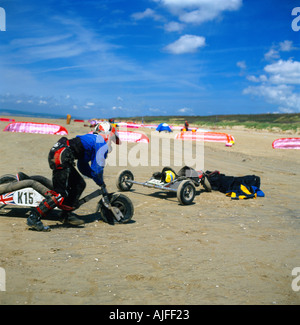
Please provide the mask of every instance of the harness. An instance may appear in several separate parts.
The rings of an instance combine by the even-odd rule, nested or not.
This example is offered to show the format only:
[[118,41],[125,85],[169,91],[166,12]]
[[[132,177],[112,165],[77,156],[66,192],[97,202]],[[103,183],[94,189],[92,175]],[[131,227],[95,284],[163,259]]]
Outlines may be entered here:
[[68,168],[70,166],[74,165],[74,160],[77,159],[84,154],[84,149],[80,139],[77,138],[69,140],[66,137],[62,137],[50,150],[48,158],[49,165],[51,169],[55,170]]

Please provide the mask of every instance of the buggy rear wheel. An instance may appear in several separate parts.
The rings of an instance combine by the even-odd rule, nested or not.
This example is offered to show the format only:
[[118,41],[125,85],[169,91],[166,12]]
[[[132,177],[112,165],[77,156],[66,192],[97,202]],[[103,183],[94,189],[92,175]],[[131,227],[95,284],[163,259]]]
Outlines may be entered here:
[[17,181],[17,180],[16,176],[15,176],[11,174],[6,174],[0,177],[0,184],[3,184]]
[[192,204],[193,201],[196,193],[196,190],[194,185],[191,181],[187,180],[183,180],[178,187],[177,192],[177,198],[180,203],[184,205],[188,205]]
[[117,176],[116,183],[117,188],[122,191],[129,191],[131,188],[133,184],[129,182],[128,181],[128,180],[133,181],[134,179],[133,173],[129,170],[121,170]]

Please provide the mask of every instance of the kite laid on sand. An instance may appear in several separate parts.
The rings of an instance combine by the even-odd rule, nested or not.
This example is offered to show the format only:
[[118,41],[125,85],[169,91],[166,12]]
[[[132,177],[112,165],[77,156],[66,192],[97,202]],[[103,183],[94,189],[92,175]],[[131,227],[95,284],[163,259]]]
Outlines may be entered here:
[[13,132],[32,133],[46,134],[61,135],[68,135],[68,131],[63,127],[59,125],[55,124],[44,123],[26,122],[15,122],[7,125],[3,131]]
[[[149,139],[145,134],[137,132],[131,131],[118,131],[118,135],[119,139],[123,142],[127,142],[142,143],[149,143]],[[106,137],[105,135],[100,133],[101,136],[105,139],[106,139]],[[94,132],[92,131],[88,133],[92,134]]]
[[214,142],[221,142],[226,143],[226,146],[232,146],[232,145],[235,141],[234,137],[231,135],[226,133],[210,132],[199,132],[188,131],[184,132],[181,132],[176,135],[176,139],[187,140],[201,141]]
[[119,136],[122,142],[123,141],[128,142],[145,143],[149,143],[149,138],[144,134],[136,132],[128,131],[118,131]]
[[5,118],[0,118],[0,122],[15,122],[15,119]]
[[273,141],[272,146],[275,149],[300,149],[300,138],[281,138]]

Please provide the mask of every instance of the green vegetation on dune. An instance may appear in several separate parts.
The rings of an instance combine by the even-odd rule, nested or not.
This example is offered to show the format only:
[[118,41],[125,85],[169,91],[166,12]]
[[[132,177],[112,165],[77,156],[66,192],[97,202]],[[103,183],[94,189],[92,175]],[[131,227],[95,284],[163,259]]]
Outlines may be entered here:
[[[279,129],[283,131],[290,130],[296,132],[300,132],[300,113],[293,113],[291,114],[259,114],[221,115],[199,116],[147,116],[143,117],[144,123],[149,123],[158,124],[164,122],[170,124],[183,125],[186,119],[191,125],[201,127],[214,127],[218,128],[231,127],[239,125],[247,128],[260,129]],[[141,122],[142,118],[140,117],[133,117],[129,119],[136,122]]]

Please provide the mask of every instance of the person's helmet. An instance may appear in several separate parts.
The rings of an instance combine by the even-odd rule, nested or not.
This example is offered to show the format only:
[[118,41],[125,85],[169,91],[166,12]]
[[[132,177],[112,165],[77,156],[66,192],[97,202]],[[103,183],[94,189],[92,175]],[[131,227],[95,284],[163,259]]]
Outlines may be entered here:
[[94,129],[94,133],[101,135],[108,144],[110,148],[111,144],[109,143],[112,141],[118,145],[122,144],[118,133],[116,129],[107,121],[104,121],[97,124]]
[[107,121],[102,121],[104,122],[101,122],[97,124],[96,125],[94,129],[94,132],[100,133],[104,135],[109,135],[112,130],[111,124]]
[[173,172],[169,170],[165,172],[165,182],[169,183],[175,180],[175,176],[174,172]]

